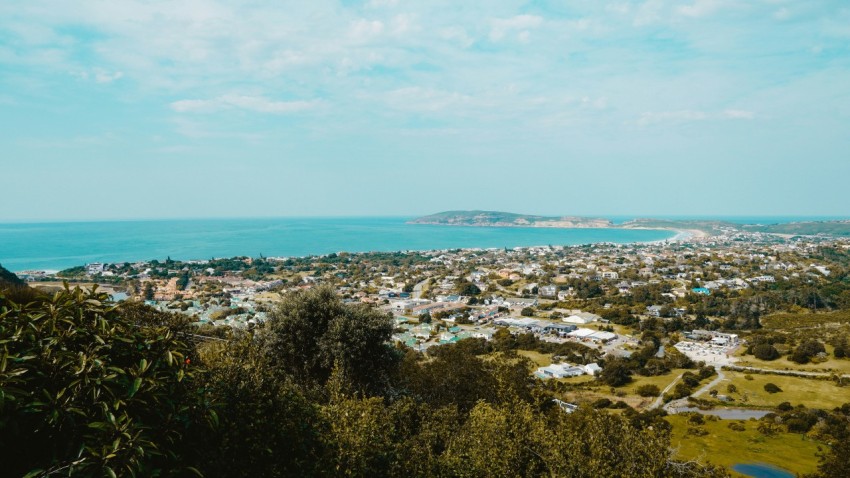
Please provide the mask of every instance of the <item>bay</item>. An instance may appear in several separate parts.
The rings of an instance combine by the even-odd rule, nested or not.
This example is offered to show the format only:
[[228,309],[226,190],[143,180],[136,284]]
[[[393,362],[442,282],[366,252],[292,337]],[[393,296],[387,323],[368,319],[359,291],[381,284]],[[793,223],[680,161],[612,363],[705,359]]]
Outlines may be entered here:
[[120,262],[171,258],[177,260],[199,260],[217,257],[252,256],[280,257],[315,255],[342,251],[351,252],[426,250],[458,248],[491,248],[550,245],[574,245],[604,242],[623,243],[658,241],[672,238],[676,233],[666,230],[519,228],[513,227],[470,227],[405,224],[411,218],[389,217],[340,218],[187,219],[177,220],[30,223],[22,224],[0,223],[0,264],[12,271],[33,270],[58,270],[94,262]]

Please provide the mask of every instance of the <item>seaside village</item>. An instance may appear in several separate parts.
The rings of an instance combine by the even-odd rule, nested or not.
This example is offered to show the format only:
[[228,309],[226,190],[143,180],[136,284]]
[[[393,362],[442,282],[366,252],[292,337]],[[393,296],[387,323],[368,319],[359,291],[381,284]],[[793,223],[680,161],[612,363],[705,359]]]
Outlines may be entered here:
[[[251,327],[266,320],[273,304],[288,292],[330,283],[348,303],[362,303],[385,310],[395,321],[393,340],[420,351],[472,337],[492,341],[497,334],[530,335],[542,342],[557,344],[577,342],[599,351],[599,356],[627,356],[639,348],[639,331],[645,320],[676,321],[695,317],[701,329],[682,331],[673,346],[693,360],[716,366],[732,363],[740,341],[738,335],[724,332],[724,318],[700,312],[713,296],[788,281],[815,280],[830,275],[829,267],[809,257],[827,239],[809,238],[783,238],[755,233],[728,233],[718,236],[650,244],[525,247],[508,249],[470,249],[391,253],[333,254],[300,258],[240,258],[191,261],[150,261],[114,264],[94,263],[53,274],[31,270],[20,274],[33,283],[54,284],[59,280],[101,284],[117,300],[139,300],[160,310],[185,314],[195,319],[200,330]],[[598,363],[572,363],[556,356],[550,363],[540,363],[533,375],[544,380],[599,374]],[[850,249],[850,243],[831,241],[833,245]]]

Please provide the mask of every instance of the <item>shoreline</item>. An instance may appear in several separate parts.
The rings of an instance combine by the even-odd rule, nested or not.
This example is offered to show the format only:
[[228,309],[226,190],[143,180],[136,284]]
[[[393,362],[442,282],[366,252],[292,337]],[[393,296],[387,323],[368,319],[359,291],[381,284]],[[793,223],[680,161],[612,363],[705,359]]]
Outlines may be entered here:
[[[357,254],[384,253],[418,253],[447,251],[455,249],[464,250],[477,250],[500,249],[507,247],[513,249],[518,248],[527,249],[554,246],[567,248],[590,245],[609,244],[632,245],[657,245],[672,242],[679,242],[686,241],[695,237],[709,237],[702,231],[696,230],[661,228],[640,227],[628,228],[562,228],[557,229],[576,229],[625,230],[632,229],[636,230],[663,231],[675,233],[673,237],[655,240],[622,242],[600,241],[577,244],[545,244],[514,246],[484,247],[464,247],[413,249],[354,251],[348,251],[342,250],[333,252],[298,255],[276,256],[267,256],[271,258],[296,258],[319,257],[334,253]],[[68,268],[63,269],[52,268],[48,269],[29,268],[25,270],[11,271],[16,274],[33,275],[43,274],[54,275]],[[148,262],[158,259],[106,261],[93,261],[111,264],[142,262]],[[231,256],[214,257],[213,259],[228,259],[247,256],[238,254]],[[174,259],[183,262],[199,261],[207,259]],[[77,264],[69,268],[85,266],[87,264]],[[500,226],[486,226],[490,227],[502,227]]]

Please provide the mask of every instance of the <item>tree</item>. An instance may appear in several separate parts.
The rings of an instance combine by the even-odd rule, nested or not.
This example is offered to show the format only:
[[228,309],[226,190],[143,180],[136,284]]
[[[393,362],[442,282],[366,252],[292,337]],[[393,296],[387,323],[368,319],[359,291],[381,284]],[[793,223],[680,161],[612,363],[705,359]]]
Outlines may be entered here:
[[802,364],[808,363],[811,359],[821,353],[825,353],[825,348],[822,343],[814,339],[808,339],[801,343],[793,352],[790,357],[791,360],[797,363]]
[[768,383],[763,386],[765,391],[772,394],[782,392],[781,388],[776,385],[772,383]]
[[658,386],[653,384],[646,384],[638,387],[636,391],[640,396],[645,397],[656,397],[660,394],[660,390]]
[[205,375],[203,384],[218,411],[219,425],[214,432],[197,437],[194,441],[197,449],[202,451],[203,470],[207,476],[241,478],[258,477],[316,476],[323,467],[323,459],[330,453],[322,432],[325,422],[317,407],[284,377],[277,374],[250,333],[239,333],[227,343],[213,342],[206,346],[201,358],[208,371]]
[[388,388],[390,377],[399,357],[389,343],[392,332],[392,322],[389,315],[363,305],[350,306],[343,304],[330,286],[321,286],[305,292],[296,292],[285,297],[276,310],[270,314],[267,328],[258,336],[265,352],[277,369],[289,376],[297,383],[308,388],[322,387],[326,384],[334,367],[339,367],[352,392],[379,394]]
[[779,353],[773,345],[765,343],[756,345],[753,349],[753,354],[757,359],[769,361],[777,359],[779,357]]
[[631,371],[626,362],[621,359],[613,359],[606,362],[598,377],[601,382],[613,387],[618,387],[626,384],[631,381]]
[[520,314],[523,316],[530,317],[534,315],[534,309],[530,307],[526,307],[521,310]]
[[476,296],[482,292],[479,287],[472,283],[467,281],[463,281],[458,285],[457,290],[460,295],[469,296]]
[[145,300],[153,300],[155,295],[153,284],[151,281],[149,281],[145,283],[144,291],[143,295]]

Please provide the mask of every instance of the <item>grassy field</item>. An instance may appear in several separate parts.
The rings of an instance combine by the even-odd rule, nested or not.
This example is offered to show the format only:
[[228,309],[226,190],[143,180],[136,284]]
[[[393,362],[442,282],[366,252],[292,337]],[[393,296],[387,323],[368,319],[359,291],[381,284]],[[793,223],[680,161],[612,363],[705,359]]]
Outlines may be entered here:
[[529,358],[537,366],[533,368],[536,370],[537,367],[543,367],[552,364],[552,354],[545,354],[535,351],[517,350],[517,354]]
[[736,354],[738,361],[734,365],[775,370],[785,370],[843,374],[850,374],[850,359],[835,359],[833,356],[833,347],[826,343],[825,348],[830,358],[825,362],[821,363],[798,364],[784,357],[771,361],[760,360],[751,355],[743,355],[745,348],[742,346]]
[[647,377],[636,375],[632,375],[633,381],[619,389],[623,391],[629,396],[642,398],[642,402],[639,407],[649,406],[654,401],[656,397],[641,397],[636,393],[637,388],[643,385],[650,384],[656,385],[661,392],[681,374],[687,370],[684,369],[674,369],[668,374],[659,376]]
[[[747,380],[744,372],[737,372],[723,371],[727,378],[718,384],[716,388],[720,394],[727,394],[727,386],[732,383],[737,387],[738,391],[730,396],[735,399],[734,404],[739,405],[758,407],[774,407],[783,402],[789,402],[794,405],[802,404],[809,408],[832,409],[850,401],[850,389],[836,386],[834,381],[777,375],[757,374],[750,374],[753,380]],[[763,386],[768,383],[772,383],[778,386],[783,391],[771,394],[765,391]],[[708,398],[707,394],[699,398]]]
[[743,476],[732,471],[731,466],[741,463],[767,463],[800,474],[815,472],[818,461],[817,455],[819,444],[799,434],[781,433],[771,437],[766,437],[756,430],[756,421],[739,422],[744,424],[745,430],[740,432],[729,429],[730,420],[707,421],[700,427],[709,433],[701,437],[686,434],[689,427],[686,416],[672,415],[666,418],[673,426],[673,435],[670,443],[679,459],[706,461],[726,467],[735,476]]
[[761,320],[763,327],[769,329],[785,329],[804,328],[824,325],[827,324],[846,324],[850,323],[850,310],[842,310],[838,311],[817,313],[783,313],[773,314],[763,317]]

